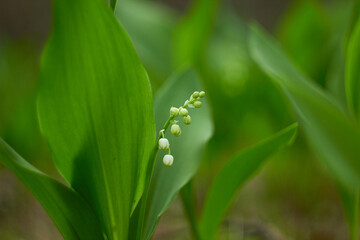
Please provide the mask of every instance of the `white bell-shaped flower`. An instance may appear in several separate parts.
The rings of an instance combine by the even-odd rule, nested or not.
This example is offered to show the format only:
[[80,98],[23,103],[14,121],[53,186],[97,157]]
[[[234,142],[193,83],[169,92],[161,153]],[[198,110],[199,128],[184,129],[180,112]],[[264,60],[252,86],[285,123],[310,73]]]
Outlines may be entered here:
[[181,132],[180,126],[178,124],[174,124],[172,125],[170,130],[173,135],[176,136],[180,136]]
[[166,150],[169,149],[170,144],[169,143],[168,139],[166,138],[160,138],[158,144],[160,149]]
[[183,119],[184,124],[189,125],[191,123],[191,119],[190,115],[186,115],[188,116],[184,116]]
[[169,167],[170,166],[173,164],[174,158],[172,155],[168,154],[167,154],[163,157],[163,161],[164,165]]
[[180,108],[179,111],[180,115],[186,117],[184,116],[188,116],[188,110],[185,108]]
[[179,109],[175,107],[171,107],[170,110],[170,116],[175,117],[179,115]]

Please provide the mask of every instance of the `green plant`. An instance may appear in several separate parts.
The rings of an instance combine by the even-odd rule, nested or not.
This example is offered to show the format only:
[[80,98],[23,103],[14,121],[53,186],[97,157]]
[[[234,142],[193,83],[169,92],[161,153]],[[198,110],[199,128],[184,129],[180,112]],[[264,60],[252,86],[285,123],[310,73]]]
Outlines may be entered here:
[[[151,239],[158,220],[181,188],[193,177],[199,166],[203,148],[213,133],[209,107],[198,100],[204,97],[204,92],[194,92],[188,102],[182,104],[183,98],[195,89],[202,89],[197,74],[191,69],[180,72],[173,77],[159,90],[154,109],[151,89],[147,75],[126,33],[116,20],[110,8],[101,0],[86,1],[55,0],[53,31],[42,57],[40,83],[37,105],[38,116],[42,133],[48,142],[55,164],[65,183],[60,182],[42,172],[27,162],[0,138],[0,161],[13,171],[27,186],[41,203],[65,239]],[[219,223],[235,191],[259,166],[266,157],[281,147],[290,143],[294,137],[297,126],[293,125],[266,141],[237,155],[225,166],[211,189],[204,217],[200,223],[200,236],[205,239],[214,237],[215,232],[207,233],[208,228]],[[165,165],[174,165],[167,169],[157,155],[160,138],[165,138],[165,132],[171,123],[173,127],[172,134],[178,136],[180,132],[175,121],[178,110],[182,116],[184,124],[189,125],[181,135],[181,139],[170,139],[175,160],[164,158]],[[227,188],[221,188],[221,184],[226,184],[226,177],[229,173],[236,178],[236,170],[241,172],[236,182]],[[191,113],[192,121],[186,108],[192,105],[196,108],[201,107],[201,111]],[[157,141],[155,122],[158,127],[168,118],[161,129]],[[213,203],[224,203],[224,209],[213,209]],[[181,105],[181,109],[172,109],[169,119],[168,107]],[[168,142],[159,144],[161,148],[168,149]],[[111,1],[111,7],[115,9],[116,1]],[[179,64],[188,60],[179,58]]]
[[[158,218],[168,202],[156,202],[157,209],[152,213],[157,217],[148,222],[150,206],[155,206],[152,200],[160,194],[163,199],[172,199],[178,190],[165,192],[161,189],[156,193],[151,193],[152,187],[151,183],[152,169],[158,147],[155,138],[155,125],[151,89],[146,73],[141,64],[127,35],[117,22],[109,8],[103,1],[54,1],[54,28],[42,58],[40,88],[38,98],[38,114],[42,132],[49,144],[56,167],[65,180],[65,186],[38,170],[24,160],[9,147],[5,142],[1,141],[1,161],[21,178],[39,200],[51,217],[65,239],[145,239],[151,237]],[[201,137],[207,139],[211,134],[211,128],[205,128],[206,134]],[[189,89],[180,89],[183,98]],[[175,184],[177,179],[184,176],[174,176]],[[202,141],[194,146],[202,146]],[[204,111],[205,115],[209,118],[208,112]]]
[[182,197],[185,209],[190,221],[192,224],[192,231],[195,239],[214,239],[222,221],[230,207],[233,199],[238,189],[252,176],[258,171],[267,158],[283,147],[291,144],[295,138],[297,127],[296,123],[279,132],[273,136],[264,140],[257,144],[241,151],[231,158],[219,172],[216,176],[207,194],[200,219],[198,221],[193,213],[195,208],[191,191],[186,190],[182,192]]

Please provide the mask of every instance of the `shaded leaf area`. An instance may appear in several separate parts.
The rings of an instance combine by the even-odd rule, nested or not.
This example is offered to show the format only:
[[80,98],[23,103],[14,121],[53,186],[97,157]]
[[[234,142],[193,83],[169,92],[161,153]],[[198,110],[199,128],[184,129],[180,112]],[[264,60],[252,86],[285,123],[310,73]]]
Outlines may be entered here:
[[177,27],[174,33],[173,44],[173,58],[174,66],[179,67],[185,64],[192,64],[196,63],[203,52],[205,48],[208,39],[212,31],[213,27],[215,21],[220,0],[195,0]]
[[104,0],[85,1],[57,0],[54,3],[54,29],[46,48],[42,59],[40,89],[38,103],[39,117],[41,129],[49,143],[56,166],[67,182],[88,201],[100,219],[104,231],[108,239],[126,239],[128,234],[129,218],[143,192],[146,166],[155,140],[155,130],[152,97],[149,81],[129,38],[117,21]]
[[[357,204],[350,204],[356,201],[359,183],[360,164],[358,160],[360,157],[360,136],[359,131],[354,122],[350,120],[348,115],[330,95],[311,82],[307,77],[294,67],[281,50],[279,46],[258,27],[253,25],[251,35],[249,42],[252,56],[259,65],[276,83],[280,84],[288,96],[296,112],[307,137],[312,147],[326,163],[333,174],[335,179],[340,185],[339,190],[343,198],[346,205],[346,209],[345,213],[348,217],[349,221],[357,221],[357,218],[347,214],[352,211],[357,213],[356,208]],[[350,225],[351,236],[357,230],[356,223],[352,222]],[[355,240],[358,236],[353,236]]]
[[20,42],[12,42],[4,37],[0,38],[0,50],[1,54],[0,69],[0,94],[1,98],[0,105],[0,133],[4,132],[5,128],[15,114],[18,106],[20,104],[32,94],[36,87],[36,80],[38,75],[37,66],[37,61],[36,51],[32,48],[34,48],[33,44],[19,41]]
[[158,3],[149,1],[119,1],[116,8],[115,15],[116,17],[128,32],[133,42],[137,52],[149,75],[151,80],[153,90],[156,91],[160,86],[169,76],[173,71],[171,51],[171,46],[173,31],[176,25],[177,19],[176,13],[172,10]]
[[336,185],[340,196],[342,201],[343,210],[345,218],[346,218],[349,229],[349,239],[355,240],[358,239],[358,234],[359,212],[359,192],[357,191],[350,191],[346,188],[340,183],[338,182]]
[[251,50],[252,56],[262,69],[276,82],[281,85],[291,101],[299,117],[307,135],[313,146],[321,155],[335,174],[340,179],[351,189],[355,189],[358,182],[360,168],[360,164],[358,160],[360,156],[360,150],[358,147],[360,143],[360,136],[358,130],[349,119],[348,116],[333,98],[310,81],[298,70],[294,67],[276,44],[266,36],[259,27],[253,26],[249,42]]
[[197,198],[194,187],[194,180],[192,179],[181,189],[180,194],[181,200],[185,215],[192,233],[194,239],[200,239],[199,231],[198,230],[198,226],[197,213],[198,213],[196,204],[197,202]]
[[350,39],[353,34],[355,28],[358,23],[358,21],[360,13],[360,1],[358,0],[353,0],[352,3],[351,9],[352,9],[351,15],[349,21],[349,23],[347,27],[347,32],[345,36],[344,43],[344,48],[347,50]]
[[116,9],[117,1],[118,0],[110,0],[110,6],[114,11]]
[[358,120],[360,122],[360,93],[359,95],[360,87],[360,71],[359,67],[360,61],[360,19],[359,19],[354,27],[353,32],[349,40],[346,59],[346,78],[345,82],[347,98],[350,111],[352,111]]
[[214,32],[209,40],[205,53],[201,60],[199,71],[202,77],[212,108],[215,127],[214,137],[210,141],[205,160],[212,164],[213,172],[217,172],[220,162],[224,155],[229,157],[245,147],[254,144],[272,134],[278,129],[282,129],[294,121],[291,111],[290,105],[279,87],[271,82],[266,75],[261,72],[250,56],[247,45],[248,27],[246,22],[238,16],[231,9],[225,8],[220,13],[215,26]]
[[346,34],[346,29],[344,26],[349,26],[349,17],[351,13],[351,2],[344,1],[335,2],[329,6],[332,6],[325,9],[327,18],[326,18],[331,26],[331,34],[326,41],[335,47],[331,50],[327,50],[332,52],[327,70],[326,77],[326,87],[329,92],[334,95],[341,105],[346,106],[347,104],[345,90],[344,78],[345,66],[345,58],[346,54],[344,50],[344,46],[346,42],[344,41],[344,37]]
[[199,228],[201,239],[208,240],[215,238],[218,228],[226,212],[230,207],[233,198],[236,192],[239,188],[247,180],[258,170],[266,159],[283,147],[291,144],[295,137],[298,125],[297,124],[293,124],[267,139],[255,145],[244,150],[232,157],[220,171],[213,182],[207,195],[203,210],[202,216],[200,221]]
[[13,171],[30,190],[39,201],[52,219],[59,230],[65,239],[73,240],[84,239],[103,239],[100,223],[86,201],[83,200],[76,192],[51,178],[40,171],[30,164],[19,155],[5,142],[0,137],[0,162]]
[[36,49],[34,44],[27,41],[12,41],[3,37],[0,41],[0,50],[1,54],[0,69],[0,94],[1,98],[0,105],[0,136],[12,146],[26,159],[37,162],[41,165],[49,165],[44,159],[49,156],[46,144],[41,136],[37,120],[36,105],[36,98],[35,93],[39,71],[38,60],[40,53]]
[[326,8],[316,1],[306,0],[304,1],[297,1],[293,2],[289,10],[285,14],[282,19],[278,33],[280,43],[298,65],[316,81],[321,85],[325,87],[327,70],[335,44],[340,43],[340,38],[333,39],[331,28],[333,24],[327,20],[327,13]]
[[[147,204],[147,228],[146,226],[147,235],[146,239],[150,239],[155,229],[157,223],[160,217],[173,200],[179,191],[194,175],[197,171],[199,167],[205,145],[212,135],[213,129],[209,107],[205,97],[203,105],[200,109],[189,109],[189,114],[192,120],[191,125],[184,125],[180,116],[178,120],[183,133],[178,137],[174,137],[168,132],[166,137],[170,140],[171,153],[174,157],[174,164],[170,167],[165,167],[161,160],[166,153],[165,151],[159,151],[150,188],[150,195]],[[172,77],[159,91],[156,97],[155,106],[157,129],[159,131],[169,116],[169,110],[171,106],[181,107],[195,90],[202,90],[203,88],[195,71],[190,69],[182,72]]]

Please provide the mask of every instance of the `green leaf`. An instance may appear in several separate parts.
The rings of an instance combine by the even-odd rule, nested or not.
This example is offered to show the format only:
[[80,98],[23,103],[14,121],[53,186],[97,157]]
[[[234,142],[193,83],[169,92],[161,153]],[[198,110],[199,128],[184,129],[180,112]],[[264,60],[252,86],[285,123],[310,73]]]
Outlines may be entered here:
[[[199,109],[189,109],[189,114],[191,115],[192,121],[190,125],[183,125],[181,117],[179,123],[183,133],[178,137],[174,137],[169,132],[166,136],[169,140],[171,148],[171,153],[174,157],[174,163],[171,167],[167,167],[162,163],[162,159],[166,152],[159,151],[150,188],[150,193],[147,204],[147,223],[146,227],[147,235],[146,239],[150,239],[155,229],[157,223],[160,217],[173,200],[179,191],[194,175],[199,167],[205,145],[212,135],[213,130],[209,106],[205,97],[203,106]],[[169,110],[171,106],[179,107],[186,101],[195,90],[204,90],[196,73],[192,70],[187,70],[177,75],[169,80],[158,93],[156,97],[155,106],[157,128],[158,132],[162,127],[169,116]]]
[[214,239],[218,228],[226,212],[229,208],[232,200],[238,188],[255,173],[266,159],[281,148],[292,143],[296,135],[298,124],[296,123],[286,128],[269,138],[257,144],[242,151],[230,159],[228,163],[224,166],[216,177],[207,195],[199,227],[201,239],[208,240]]
[[[351,204],[358,201],[355,198],[358,191],[359,185],[360,164],[358,160],[360,159],[360,135],[359,130],[339,106],[339,105],[331,96],[314,84],[305,76],[294,67],[276,44],[257,27],[253,26],[251,31],[250,44],[251,53],[253,58],[259,65],[276,83],[280,84],[291,101],[311,146],[327,164],[332,172],[336,182],[339,182],[339,191],[343,193],[342,195],[345,207],[345,213],[349,222],[349,228],[352,235],[354,234],[354,228],[357,224],[358,214],[356,204]],[[355,215],[349,214],[354,211]],[[354,239],[358,239],[356,235]]]
[[115,10],[116,9],[117,1],[118,0],[110,0],[110,5],[113,10]]
[[351,37],[358,22],[359,17],[360,13],[360,0],[353,0],[352,3],[352,11],[347,28],[347,32],[345,36],[344,43],[344,49],[348,49],[348,45]]
[[193,234],[193,239],[200,239],[199,232],[198,233],[197,212],[196,205],[197,201],[195,193],[193,187],[193,180],[191,180],[180,190],[180,195],[184,212],[188,221],[189,227],[190,225],[192,236]]
[[184,64],[191,64],[197,61],[205,46],[212,29],[216,15],[220,0],[195,0],[175,31],[173,44],[174,64],[178,67]]
[[151,89],[146,73],[139,60],[128,36],[113,15],[110,9],[103,0],[54,0],[54,27],[53,32],[42,58],[40,88],[38,107],[41,130],[49,143],[56,166],[67,182],[88,201],[95,210],[101,221],[102,227],[109,239],[127,239],[129,218],[143,191],[146,166],[155,140],[155,130]]
[[106,0],[106,1],[111,9],[111,10],[115,11],[115,9],[117,5],[117,0]]
[[341,198],[343,207],[343,211],[349,227],[349,239],[353,240],[357,240],[358,238],[358,228],[359,219],[358,221],[359,215],[359,193],[358,191],[354,192],[350,192],[347,188],[346,190],[342,184],[338,183],[336,185],[338,189],[339,194]]
[[171,53],[171,43],[173,30],[176,24],[176,14],[170,9],[154,1],[120,1],[117,5],[115,12],[116,17],[128,32],[133,42],[138,54],[148,73],[149,73],[153,89],[157,88],[173,71]]
[[100,225],[98,220],[88,204],[76,192],[51,178],[40,171],[30,164],[20,156],[5,142],[0,137],[0,162],[13,171],[31,191],[41,204],[52,219],[64,238],[68,240],[91,239],[103,239]]
[[346,91],[348,103],[350,109],[354,114],[360,122],[360,93],[359,95],[360,88],[360,71],[359,67],[360,61],[360,18],[354,28],[354,29],[349,41],[348,46],[346,60],[346,70],[345,74],[346,78],[345,81]]
[[293,60],[307,73],[311,76],[320,84],[324,86],[325,84],[326,71],[333,52],[334,44],[330,44],[334,41],[330,34],[330,25],[326,15],[324,7],[316,1],[310,0],[305,0],[303,1],[294,1],[287,12],[281,22],[279,34],[280,41]]
[[249,43],[252,57],[262,69],[266,73],[272,78],[272,80],[280,85],[288,96],[294,108],[309,140],[312,146],[328,164],[330,169],[334,174],[336,179],[339,179],[348,188],[357,191],[359,181],[360,167],[360,147],[360,135],[359,131],[350,120],[348,116],[336,101],[326,92],[313,83],[304,75],[294,67],[276,43],[271,40],[262,31],[259,27],[253,26],[251,30]]

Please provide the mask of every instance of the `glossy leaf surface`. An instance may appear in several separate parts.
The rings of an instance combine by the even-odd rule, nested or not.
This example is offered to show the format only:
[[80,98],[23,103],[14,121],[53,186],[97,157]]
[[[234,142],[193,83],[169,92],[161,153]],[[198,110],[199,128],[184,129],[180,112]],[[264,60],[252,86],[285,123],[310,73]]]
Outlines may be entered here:
[[40,124],[42,131],[49,143],[55,163],[59,171],[71,186],[85,198],[95,210],[101,222],[108,239],[127,239],[129,218],[143,191],[146,165],[155,140],[155,131],[151,90],[147,75],[140,62],[129,38],[114,16],[104,0],[54,0],[54,30],[43,55],[41,69],[40,92],[38,102]]

